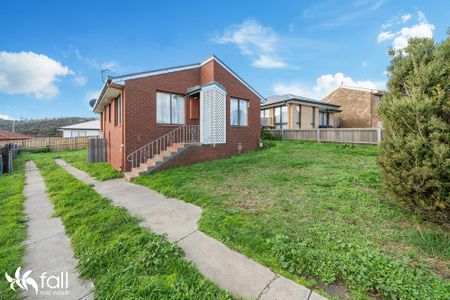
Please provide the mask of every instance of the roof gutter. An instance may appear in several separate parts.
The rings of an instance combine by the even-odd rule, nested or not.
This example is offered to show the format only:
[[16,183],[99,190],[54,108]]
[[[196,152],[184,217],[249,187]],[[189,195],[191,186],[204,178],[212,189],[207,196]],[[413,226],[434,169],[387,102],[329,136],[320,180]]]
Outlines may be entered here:
[[108,85],[111,81],[111,79],[107,79],[107,81],[105,81],[104,86],[103,84],[102,90],[94,105],[92,110],[95,112],[96,109],[99,103],[100,103],[103,96],[106,91]]
[[107,80],[103,86],[102,90],[92,110],[93,112],[97,112],[96,110],[103,100],[105,95],[107,92],[109,88],[113,88],[122,90],[123,89],[123,85],[112,82],[112,80],[111,79],[107,79]]
[[285,100],[269,104],[264,105],[261,105],[261,109],[270,108],[286,105],[288,103],[293,103],[301,105],[310,104],[310,106],[315,107],[324,108],[330,111],[334,111],[339,112],[341,111],[339,105],[337,105],[326,103],[322,103],[314,101],[310,101],[297,99],[293,99],[289,100]]

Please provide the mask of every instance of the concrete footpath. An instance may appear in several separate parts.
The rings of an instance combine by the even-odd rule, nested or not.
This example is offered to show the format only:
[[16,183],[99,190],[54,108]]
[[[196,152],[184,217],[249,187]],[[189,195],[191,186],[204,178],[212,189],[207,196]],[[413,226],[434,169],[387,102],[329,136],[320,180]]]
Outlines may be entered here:
[[293,299],[320,300],[327,299],[313,291],[273,272],[268,268],[229,248],[221,242],[210,237],[198,230],[197,223],[201,215],[201,208],[180,200],[168,198],[148,188],[128,182],[123,179],[116,179],[105,181],[98,181],[92,178],[84,172],[75,168],[61,160],[56,159],[56,162],[74,176],[85,183],[92,185],[97,192],[110,200],[116,205],[126,208],[130,213],[143,219],[141,225],[158,234],[166,234],[169,241],[176,243],[184,250],[187,259],[193,262],[201,273],[216,283],[219,287],[229,290],[233,295],[250,299]]
[[32,270],[29,276],[36,283],[37,291],[32,282],[28,286],[28,290],[25,290],[23,294],[27,299],[93,299],[92,291],[94,285],[90,282],[85,282],[80,280],[75,269],[76,265],[76,261],[69,240],[64,231],[64,227],[60,218],[53,217],[53,206],[46,193],[45,183],[41,175],[34,162],[28,161],[26,164],[26,184],[24,188],[24,193],[26,197],[25,206],[25,213],[27,218],[28,228],[28,237],[26,243],[26,249],[25,264],[22,270],[21,275],[23,276],[25,272]]

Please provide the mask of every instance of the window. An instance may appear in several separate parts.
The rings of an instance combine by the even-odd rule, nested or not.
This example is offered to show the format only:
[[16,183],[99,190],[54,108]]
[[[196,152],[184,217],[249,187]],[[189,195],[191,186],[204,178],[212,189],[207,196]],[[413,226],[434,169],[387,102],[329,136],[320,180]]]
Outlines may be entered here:
[[116,114],[115,119],[116,125],[121,125],[122,123],[122,105],[121,96],[119,96],[116,101]]
[[315,109],[317,108],[313,107],[312,106],[311,113],[311,127],[314,128],[315,124]]
[[158,92],[157,93],[157,123],[162,124],[184,124],[184,96],[180,95]]
[[247,126],[248,124],[248,100],[237,99],[235,98],[231,98],[230,107],[230,124],[233,126]]
[[319,127],[328,127],[328,123],[329,115],[327,112],[319,112]]
[[261,111],[261,125],[264,126],[271,126],[273,125],[272,118],[271,118],[269,109],[264,109],[262,110]]
[[375,99],[376,105],[377,106],[380,104],[381,100],[381,96],[379,95],[375,95]]
[[275,120],[274,124],[276,129],[285,129],[288,127],[287,126],[288,106],[282,106],[280,107],[275,107]]
[[301,106],[299,105],[295,105],[295,127],[296,129],[300,129],[301,127]]
[[269,116],[269,112],[268,109],[263,109],[265,110],[261,110],[261,119],[266,118],[270,117]]
[[108,110],[108,122],[111,123],[111,104],[109,104],[107,108]]

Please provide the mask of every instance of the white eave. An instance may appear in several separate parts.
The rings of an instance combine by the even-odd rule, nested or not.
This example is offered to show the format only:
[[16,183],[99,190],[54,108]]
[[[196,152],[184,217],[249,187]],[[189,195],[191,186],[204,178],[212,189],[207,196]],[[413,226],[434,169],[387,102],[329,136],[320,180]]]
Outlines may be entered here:
[[124,86],[123,84],[115,83],[117,82],[112,82],[109,78],[105,83],[102,89],[101,93],[96,102],[93,109],[94,112],[99,113],[103,111],[104,107],[108,105],[111,101],[119,96]]

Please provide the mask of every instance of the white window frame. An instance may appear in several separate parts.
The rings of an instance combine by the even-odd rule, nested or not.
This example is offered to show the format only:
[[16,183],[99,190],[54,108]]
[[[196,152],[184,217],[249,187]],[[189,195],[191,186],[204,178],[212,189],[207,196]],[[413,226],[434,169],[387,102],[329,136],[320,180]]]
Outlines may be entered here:
[[[185,123],[185,96],[181,94],[170,93],[164,92],[156,92],[156,118],[157,124],[170,125],[181,125]],[[158,114],[158,95],[163,95],[161,94],[169,95],[169,105],[168,103],[169,111],[169,122],[160,122],[159,120],[161,119],[159,115]],[[172,106],[174,99],[176,102],[176,97],[180,97],[183,99],[182,103],[182,112],[181,116],[182,116],[181,120],[178,122],[173,122],[173,118],[172,117],[173,113],[172,108],[173,110],[173,104]],[[177,109],[179,109],[178,107],[177,105]]]
[[122,123],[122,99],[121,95],[119,95],[117,101],[118,101],[117,104],[117,124],[120,126]]
[[[240,127],[247,127],[249,122],[248,121],[248,114],[249,100],[231,97],[230,100],[230,124],[231,126]],[[234,101],[237,101],[238,105],[238,111],[237,120],[237,124],[233,124],[232,122],[233,118],[231,109],[232,107],[231,103]],[[246,115],[247,116],[245,125],[241,120],[241,107],[245,108],[246,112],[245,116]]]
[[[287,105],[282,105],[284,106],[279,106],[274,108],[274,125],[276,129],[287,129],[288,125],[288,120],[289,110]],[[277,113],[279,113],[279,122],[277,122]],[[285,114],[286,118],[283,118],[283,114]]]

